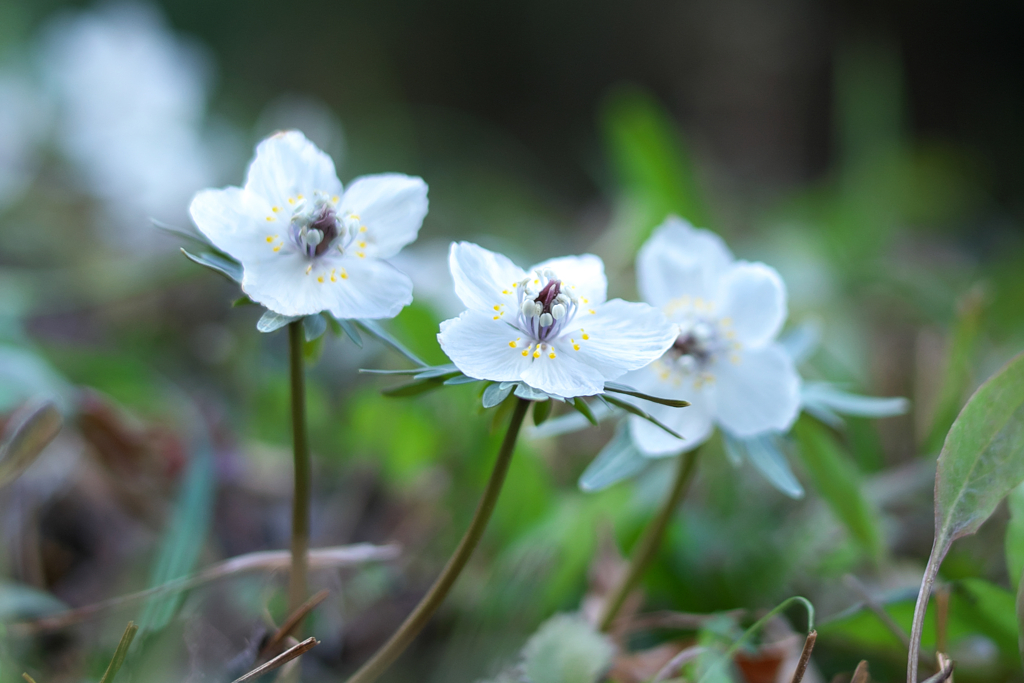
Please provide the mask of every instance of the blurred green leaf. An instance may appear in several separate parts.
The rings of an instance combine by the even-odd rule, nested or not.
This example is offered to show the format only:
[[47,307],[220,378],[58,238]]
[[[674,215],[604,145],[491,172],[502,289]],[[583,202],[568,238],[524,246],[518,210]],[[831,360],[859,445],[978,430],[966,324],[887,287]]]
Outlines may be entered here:
[[545,422],[550,415],[552,410],[553,401],[547,400],[549,401],[540,401],[533,404],[533,418],[535,426],[539,426]]
[[[212,449],[208,436],[204,433],[193,438],[192,455],[168,525],[162,538],[149,583],[149,587],[155,587],[186,576],[194,570],[205,542],[213,510],[215,482],[215,472]],[[170,621],[182,598],[181,594],[155,596],[146,601],[138,622],[144,634],[154,633],[164,628]]]
[[128,650],[139,628],[132,622],[129,623],[104,674],[100,680],[100,683],[111,683],[122,666],[127,655]]
[[271,333],[291,323],[301,319],[301,316],[286,316],[270,310],[266,310],[257,323],[257,330],[262,333]]
[[877,561],[884,550],[877,512],[864,496],[860,473],[842,447],[827,430],[809,418],[801,417],[793,428],[793,433],[800,445],[797,449],[816,490],[866,552]]
[[578,485],[581,490],[588,493],[600,491],[637,474],[647,467],[650,463],[633,445],[629,432],[628,421],[624,419],[616,429],[615,435],[605,446],[590,464],[579,478]]
[[1024,482],[1013,489],[1007,496],[1008,508],[1010,517],[1007,526],[1005,538],[1005,551],[1007,570],[1011,585],[1019,581],[1024,573]]
[[635,203],[640,210],[639,224],[630,241],[635,250],[667,215],[676,214],[698,225],[706,224],[708,219],[701,197],[689,153],[676,124],[666,110],[650,93],[635,86],[623,86],[611,93],[602,112],[602,124],[605,146],[618,182],[631,202]]
[[610,395],[605,394],[598,395],[601,400],[651,422],[673,436],[680,438],[680,451],[684,446],[683,437],[654,417],[633,404]]
[[963,296],[957,304],[957,314],[948,350],[943,378],[932,422],[924,446],[924,453],[934,453],[940,449],[950,428],[962,407],[964,396],[970,387],[973,363],[976,350],[984,307],[984,295],[981,289],[976,287]]
[[240,264],[228,258],[218,254],[208,253],[193,254],[181,248],[181,252],[189,259],[194,262],[217,272],[240,284],[242,280],[242,268]]
[[64,611],[68,608],[63,602],[49,593],[27,585],[0,580],[0,623],[11,622],[24,619],[31,619]]
[[805,491],[791,469],[779,435],[772,433],[767,433],[747,438],[739,438],[723,431],[726,452],[734,463],[747,459],[769,483],[784,494],[794,499],[803,497]]
[[482,398],[482,406],[486,409],[491,408],[499,404],[507,398],[511,393],[515,385],[511,383],[492,383],[485,388]]
[[44,449],[59,433],[63,422],[61,414],[54,403],[49,401],[27,403],[12,415],[0,440],[0,488],[19,477],[35,460]]
[[691,404],[685,400],[664,398],[650,395],[642,392],[629,386],[613,382],[606,382],[604,388],[606,392],[620,393],[651,402],[671,407],[678,408],[688,407]]
[[608,636],[597,632],[591,624],[578,615],[558,614],[544,622],[523,648],[523,671],[532,683],[596,683],[609,667],[616,649],[614,644]]
[[598,425],[598,420],[588,403],[581,397],[576,397],[568,401],[572,407],[585,417],[590,424],[595,426]]
[[362,340],[357,327],[352,321],[343,319],[339,320],[334,319],[332,315],[331,319],[337,326],[336,334],[344,333],[357,347],[362,348],[363,345]]
[[425,367],[429,365],[411,351],[388,332],[375,320],[367,320],[362,319],[354,321],[358,323],[362,328],[387,346],[404,356],[415,364]]
[[323,315],[319,314],[305,316],[303,319],[303,324],[306,342],[311,342],[322,336],[327,331],[327,323]]

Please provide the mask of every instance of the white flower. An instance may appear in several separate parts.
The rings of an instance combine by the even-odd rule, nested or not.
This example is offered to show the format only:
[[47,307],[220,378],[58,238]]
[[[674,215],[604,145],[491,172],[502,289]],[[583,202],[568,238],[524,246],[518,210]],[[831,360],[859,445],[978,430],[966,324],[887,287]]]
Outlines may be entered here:
[[160,233],[151,227],[150,217],[178,225],[186,219],[183,209],[194,192],[216,182],[218,161],[204,138],[203,124],[207,102],[209,66],[206,53],[193,41],[169,31],[159,9],[149,4],[124,3],[105,6],[93,11],[60,14],[47,25],[41,42],[40,57],[44,78],[58,104],[57,134],[60,150],[74,166],[84,188],[102,201],[107,217],[100,225],[112,244],[126,247],[133,252],[158,245]]
[[676,340],[676,331],[661,312],[645,304],[606,299],[606,281],[601,260],[591,255],[551,259],[524,271],[506,257],[468,242],[452,244],[449,263],[457,295],[469,309],[456,318],[443,322],[438,337],[442,349],[463,373],[473,378],[497,381],[522,381],[537,390],[561,397],[589,396],[603,392],[604,384],[657,359]]
[[232,187],[199,191],[189,208],[194,222],[214,245],[239,261],[243,267],[242,289],[252,299],[281,315],[300,316],[327,311],[339,319],[393,317],[412,300],[412,281],[384,260],[415,239],[427,210],[427,186],[421,179],[398,174],[384,174],[359,177],[343,192],[331,159],[296,130],[274,134],[258,145],[243,188]]
[[668,455],[696,447],[710,436],[715,423],[735,437],[746,438],[767,432],[788,430],[800,411],[800,378],[790,356],[775,339],[787,316],[786,287],[775,270],[764,264],[736,261],[721,239],[709,231],[696,229],[678,218],[669,218],[642,247],[637,260],[638,285],[643,299],[662,310],[679,328],[679,335],[672,347],[656,362],[622,380],[649,394],[689,400],[692,406],[680,411],[652,405],[649,412],[685,437],[682,443],[643,419],[631,417],[629,427],[635,445],[648,456]]

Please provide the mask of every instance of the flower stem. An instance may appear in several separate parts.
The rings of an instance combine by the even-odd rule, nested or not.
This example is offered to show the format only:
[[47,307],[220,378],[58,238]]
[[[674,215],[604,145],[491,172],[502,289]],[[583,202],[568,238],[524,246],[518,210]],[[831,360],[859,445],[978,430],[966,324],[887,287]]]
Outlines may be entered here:
[[290,363],[292,422],[294,463],[294,489],[292,519],[291,566],[289,577],[289,613],[293,612],[307,599],[307,580],[310,513],[310,486],[311,472],[306,423],[304,368],[304,333],[302,320],[288,324]]
[[519,399],[498,454],[491,476],[468,529],[440,575],[413,611],[384,645],[354,674],[348,679],[348,683],[372,683],[392,664],[424,627],[443,601],[476,547],[492,514],[508,471],[517,437],[530,403],[527,399]]
[[670,491],[654,519],[652,519],[634,548],[626,574],[609,596],[599,622],[599,629],[604,632],[609,630],[626,598],[633,589],[656,554],[673,513],[685,494],[696,470],[697,455],[699,448],[681,455],[677,472]]

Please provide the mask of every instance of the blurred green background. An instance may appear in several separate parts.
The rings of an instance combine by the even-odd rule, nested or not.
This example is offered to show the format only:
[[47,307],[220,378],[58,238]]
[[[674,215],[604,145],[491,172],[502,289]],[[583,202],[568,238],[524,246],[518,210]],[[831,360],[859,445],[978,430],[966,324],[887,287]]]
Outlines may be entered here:
[[[749,467],[732,468],[715,442],[646,582],[647,608],[692,612],[769,608],[795,592],[813,599],[823,621],[815,663],[826,681],[869,658],[877,680],[900,680],[906,653],[870,612],[842,615],[862,598],[841,577],[854,572],[905,626],[931,541],[933,456],[969,392],[1024,346],[1024,64],[1020,3],[815,3],[808,0],[603,3],[201,2],[101,6],[26,0],[0,4],[0,425],[25,398],[61,396],[66,429],[26,475],[0,492],[0,621],[0,683],[30,671],[40,683],[99,678],[128,618],[150,620],[128,664],[137,680],[232,680],[232,662],[284,608],[280,577],[265,572],[196,589],[166,611],[137,604],[43,635],[19,632],[18,620],[140,589],[233,555],[287,546],[290,482],[288,401],[284,335],[256,333],[257,307],[231,307],[238,287],[186,261],[148,219],[184,227],[192,191],[241,182],[254,143],[278,127],[299,127],[334,157],[343,183],[360,174],[390,171],[421,175],[430,186],[430,211],[418,240],[395,261],[414,277],[417,299],[388,329],[428,361],[445,362],[434,337],[439,321],[458,313],[444,259],[449,240],[467,238],[509,254],[522,265],[568,253],[596,252],[606,260],[611,296],[636,297],[632,262],[643,239],[671,212],[723,234],[738,255],[778,267],[789,287],[790,321],[822,330],[822,346],[800,371],[861,393],[912,398],[911,415],[828,430],[802,417],[791,464],[809,493],[797,502],[777,493]],[[379,395],[390,380],[355,373],[358,367],[403,367],[369,337],[362,347],[330,336],[310,349],[309,406],[315,463],[314,546],[396,541],[404,546],[400,561],[317,574],[313,583],[333,590],[309,626],[324,643],[304,658],[305,680],[335,680],[370,656],[428,586],[468,522],[501,436],[471,385],[404,400]],[[613,431],[607,426],[562,439],[522,441],[491,528],[449,602],[386,680],[473,681],[506,666],[536,626],[556,611],[577,609],[610,538],[628,549],[654,508],[668,462],[598,495],[581,494],[575,480]],[[977,536],[958,542],[942,570],[952,593],[950,633],[959,681],[1022,680],[1004,542],[1009,513],[1001,509]],[[638,650],[677,637],[656,631],[629,644]],[[813,457],[840,464],[829,481],[818,477]],[[843,515],[851,496],[866,515]]]

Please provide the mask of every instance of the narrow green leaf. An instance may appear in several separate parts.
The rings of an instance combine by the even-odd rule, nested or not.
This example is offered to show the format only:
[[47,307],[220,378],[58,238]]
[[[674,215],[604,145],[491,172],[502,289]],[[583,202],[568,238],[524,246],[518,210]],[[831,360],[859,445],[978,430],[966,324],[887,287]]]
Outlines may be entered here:
[[[192,455],[168,525],[161,540],[149,583],[150,587],[155,587],[189,575],[194,569],[204,545],[211,519],[214,500],[215,472],[211,445],[206,434],[202,433],[195,437],[192,444]],[[141,628],[147,633],[159,631],[169,623],[182,598],[180,594],[167,595],[156,595],[146,601],[139,620]]]
[[925,453],[934,453],[940,449],[951,426],[959,413],[966,392],[970,387],[973,360],[978,340],[984,308],[984,294],[978,287],[970,291],[958,301],[956,317],[947,355],[944,375],[931,427],[925,442]]
[[791,498],[798,499],[803,497],[804,489],[793,473],[786,456],[782,449],[778,436],[770,433],[744,439],[734,437],[723,430],[727,450],[733,451],[732,459],[739,459],[742,455],[777,489]]
[[1018,582],[1015,604],[1015,608],[1018,630],[1018,651],[1023,665],[1024,663],[1024,575],[1021,576]]
[[420,368],[416,375],[416,379],[425,379],[435,377],[448,377],[457,374],[461,374],[461,371],[453,364],[445,364],[447,365],[433,366],[426,369]]
[[493,383],[485,387],[482,398],[482,404],[485,409],[489,409],[502,403],[512,392],[514,385],[507,383]]
[[805,417],[798,420],[792,432],[800,444],[799,454],[815,488],[853,537],[871,557],[879,560],[884,549],[878,513],[864,495],[860,473],[853,462],[833,436],[824,427]]
[[10,419],[0,442],[0,488],[19,477],[36,459],[43,450],[58,435],[63,421],[60,412],[52,401],[29,402],[18,409]]
[[553,404],[552,400],[536,402],[533,405],[533,418],[535,426],[539,426],[545,422],[551,414]]
[[247,296],[242,296],[232,302],[231,307],[242,307],[252,305],[256,305],[256,302]]
[[614,436],[585,470],[578,481],[579,488],[585,492],[597,492],[638,474],[650,463],[633,444],[628,430],[628,421],[622,421],[618,427]]
[[182,248],[181,251],[185,256],[194,262],[205,267],[213,270],[240,284],[242,280],[242,268],[240,264],[228,258],[218,254],[208,253],[193,254]]
[[139,628],[132,622],[129,623],[104,674],[100,680],[100,683],[111,683],[122,666],[127,654],[129,648]]
[[286,316],[267,309],[257,323],[257,331],[264,333],[271,333],[301,318],[298,316]]
[[481,381],[481,380],[461,374],[449,377],[444,380],[444,385],[451,386],[473,383]]
[[311,342],[322,336],[327,331],[327,322],[321,314],[316,314],[303,317],[303,325],[306,341]]
[[364,319],[354,320],[360,326],[383,343],[404,356],[411,361],[420,366],[425,367],[429,365],[421,359],[391,335],[375,320]]
[[154,227],[166,233],[182,238],[191,242],[204,248],[212,248],[213,246],[203,234],[192,228],[183,228],[169,224],[151,217],[150,220]]
[[548,394],[539,391],[531,387],[524,382],[519,382],[515,388],[515,395],[520,398],[533,401],[546,401],[550,398]]
[[417,395],[440,388],[444,385],[444,379],[435,377],[432,378],[417,380],[395,387],[382,390],[382,394],[389,397],[408,397]]
[[683,440],[682,436],[645,411],[628,402],[607,394],[600,394],[599,398],[604,401],[620,408],[628,412],[651,422],[673,436]]
[[351,320],[341,319],[336,321],[340,328],[357,347],[362,348],[363,344],[361,336],[356,325]]
[[574,408],[586,418],[592,425],[597,426],[599,421],[585,400],[581,397],[576,397],[568,401],[573,408]]
[[613,382],[605,382],[605,391],[608,391],[624,394],[666,406],[680,408],[692,405],[687,401],[679,399],[671,399],[652,396],[628,386]]

